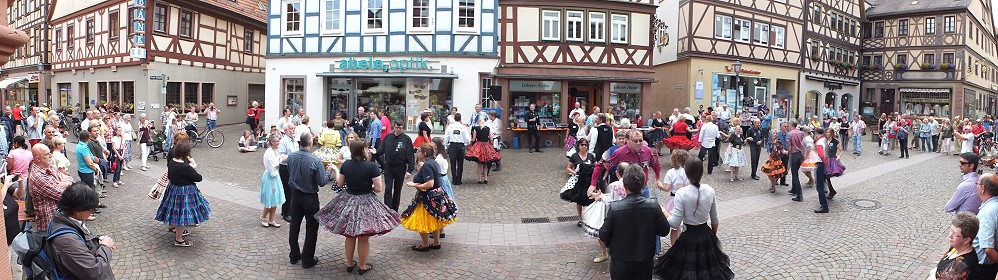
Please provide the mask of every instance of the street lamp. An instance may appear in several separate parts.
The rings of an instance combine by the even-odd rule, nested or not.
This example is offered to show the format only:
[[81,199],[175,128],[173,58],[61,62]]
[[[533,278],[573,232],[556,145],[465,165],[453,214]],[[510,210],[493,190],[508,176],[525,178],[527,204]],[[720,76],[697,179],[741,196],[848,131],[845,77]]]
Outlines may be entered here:
[[737,113],[738,111],[738,104],[741,100],[739,98],[741,94],[739,89],[738,86],[739,86],[740,74],[742,68],[742,64],[740,60],[736,60],[736,62],[732,65],[732,69],[735,73],[734,88],[736,92],[736,99],[734,107],[734,112]]

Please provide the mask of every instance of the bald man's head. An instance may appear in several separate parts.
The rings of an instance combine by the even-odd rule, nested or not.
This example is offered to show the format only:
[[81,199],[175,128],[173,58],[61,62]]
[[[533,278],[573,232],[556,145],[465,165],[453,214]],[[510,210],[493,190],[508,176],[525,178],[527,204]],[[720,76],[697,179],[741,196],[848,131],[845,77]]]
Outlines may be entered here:
[[34,164],[38,164],[42,167],[48,167],[51,163],[51,154],[50,150],[47,145],[40,143],[33,145],[32,149],[33,160]]

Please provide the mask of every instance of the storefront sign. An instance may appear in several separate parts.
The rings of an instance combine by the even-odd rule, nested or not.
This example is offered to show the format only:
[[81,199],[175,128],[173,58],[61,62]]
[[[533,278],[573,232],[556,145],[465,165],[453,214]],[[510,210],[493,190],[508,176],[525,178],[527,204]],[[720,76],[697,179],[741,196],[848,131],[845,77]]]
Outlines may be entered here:
[[950,72],[934,71],[906,71],[901,73],[898,77],[902,80],[950,80],[949,75]]
[[40,78],[38,74],[31,74],[29,81],[33,83],[39,82]]
[[[741,69],[741,73],[748,74],[761,74],[761,71],[755,70],[751,70],[743,68]],[[733,70],[731,66],[725,66],[726,71],[729,72],[733,72]]]
[[841,83],[833,82],[827,82],[827,81],[823,83],[825,88],[831,90],[842,89],[842,85]]
[[641,93],[641,84],[635,83],[610,83],[610,87],[611,87],[610,91],[613,93]]
[[339,61],[339,69],[344,70],[376,70],[386,72],[393,70],[400,72],[407,70],[432,70],[433,68],[427,59],[420,57],[414,57],[407,59],[395,59],[389,60],[375,59],[372,57],[362,58],[358,59],[353,57]]
[[519,91],[538,92],[561,92],[561,85],[559,81],[510,81],[510,91],[513,92]]

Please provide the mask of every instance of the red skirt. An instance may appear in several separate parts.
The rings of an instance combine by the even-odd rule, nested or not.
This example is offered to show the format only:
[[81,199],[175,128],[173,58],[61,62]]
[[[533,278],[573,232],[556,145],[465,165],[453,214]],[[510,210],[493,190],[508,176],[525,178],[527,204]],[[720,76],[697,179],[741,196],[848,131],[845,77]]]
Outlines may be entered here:
[[418,149],[421,144],[424,143],[432,143],[432,140],[428,137],[424,136],[420,136],[416,138],[413,143],[413,147]]
[[476,141],[468,147],[465,157],[466,160],[481,163],[493,163],[498,161],[501,159],[501,155],[493,148],[490,142],[484,141]]
[[686,137],[685,133],[683,134],[677,134],[667,138],[663,141],[666,147],[670,149],[677,149],[688,150],[692,149],[698,145],[694,142]]

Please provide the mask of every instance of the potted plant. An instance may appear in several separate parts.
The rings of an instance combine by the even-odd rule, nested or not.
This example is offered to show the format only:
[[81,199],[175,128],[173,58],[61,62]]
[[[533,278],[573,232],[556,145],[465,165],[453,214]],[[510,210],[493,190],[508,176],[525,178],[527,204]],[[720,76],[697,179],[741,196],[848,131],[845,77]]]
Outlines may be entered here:
[[947,63],[943,63],[940,65],[940,69],[945,70],[953,70],[955,68],[953,64]]
[[810,56],[811,60],[816,62],[820,60],[820,58],[817,54],[813,54]]
[[906,70],[908,69],[908,65],[907,64],[903,64],[897,63],[898,64],[894,64],[894,69],[897,70]]
[[935,69],[935,65],[930,63],[922,63],[920,66],[922,70],[928,70]]

